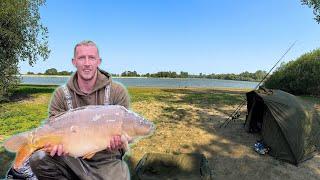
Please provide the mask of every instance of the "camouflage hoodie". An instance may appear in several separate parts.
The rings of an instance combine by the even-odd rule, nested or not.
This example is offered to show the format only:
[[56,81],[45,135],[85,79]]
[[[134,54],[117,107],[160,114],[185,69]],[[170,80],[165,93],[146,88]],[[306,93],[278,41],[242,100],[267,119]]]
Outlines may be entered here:
[[[69,93],[71,97],[72,107],[75,108],[88,105],[103,105],[105,102],[105,88],[107,85],[111,85],[110,88],[109,104],[116,105],[114,104],[125,106],[123,107],[129,108],[129,97],[127,92],[125,88],[121,85],[117,83],[112,81],[110,74],[104,71],[99,69],[97,73],[97,79],[95,84],[91,92],[87,94],[83,93],[78,86],[77,79],[77,73],[74,73],[68,81],[67,86]],[[50,118],[55,116],[68,110],[67,99],[62,87],[57,88],[52,97],[51,102],[49,109],[49,116]]]

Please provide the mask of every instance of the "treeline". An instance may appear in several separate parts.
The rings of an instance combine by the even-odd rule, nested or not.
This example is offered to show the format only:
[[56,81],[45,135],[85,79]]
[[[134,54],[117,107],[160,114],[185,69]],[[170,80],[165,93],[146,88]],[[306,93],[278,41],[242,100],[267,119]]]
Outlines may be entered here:
[[280,89],[293,94],[298,95],[313,95],[320,96],[320,48],[315,50],[308,53],[304,54],[295,60],[287,63],[283,63],[267,80],[264,84],[265,87],[275,89]]
[[[37,73],[36,75],[70,75],[74,72],[72,71],[60,71],[60,73],[57,69],[53,68],[49,68],[51,69],[47,69],[44,73]],[[28,75],[34,75],[36,74],[32,72],[27,72]]]
[[[155,73],[151,73],[141,74],[141,75],[139,74],[135,71],[126,71],[120,74],[121,77],[144,77],[161,78],[190,78],[190,75],[186,72],[181,71],[180,74],[176,73],[177,72],[167,71],[162,71]],[[118,74],[117,76],[119,76]]]
[[[251,73],[247,71],[243,72],[239,74],[230,73],[228,74],[208,74],[208,75],[201,73],[197,75],[191,74],[187,72],[182,71],[179,73],[172,71],[161,71],[156,73],[152,73],[140,74],[135,71],[126,71],[120,74],[110,74],[114,77],[138,77],[159,78],[198,78],[219,79],[230,80],[251,81],[260,81],[264,78],[267,73],[266,71],[258,70],[257,72]],[[74,72],[63,71],[59,72],[54,68],[50,68],[52,69],[48,69],[43,73],[37,73],[37,75],[70,75]],[[29,75],[35,74],[36,73],[30,72],[26,73]]]
[[[121,72],[121,77],[143,77],[164,78],[199,78],[218,79],[231,80],[252,81],[260,81],[265,77],[267,73],[266,71],[259,70],[254,73],[251,73],[247,71],[243,72],[239,74],[229,73],[231,74],[208,74],[208,75],[201,73],[199,75],[189,74],[188,72],[184,72],[182,71],[179,73],[174,72],[170,71],[163,71],[151,74],[149,73],[139,75],[136,71],[126,71],[122,73]],[[120,75],[115,75],[118,76]]]

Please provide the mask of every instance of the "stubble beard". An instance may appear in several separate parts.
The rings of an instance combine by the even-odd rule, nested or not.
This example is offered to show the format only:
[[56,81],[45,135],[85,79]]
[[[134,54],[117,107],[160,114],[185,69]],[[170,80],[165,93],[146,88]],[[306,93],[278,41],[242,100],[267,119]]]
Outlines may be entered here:
[[96,75],[97,71],[94,72],[90,73],[87,73],[89,74],[83,73],[79,74],[81,79],[85,81],[89,81],[93,80]]

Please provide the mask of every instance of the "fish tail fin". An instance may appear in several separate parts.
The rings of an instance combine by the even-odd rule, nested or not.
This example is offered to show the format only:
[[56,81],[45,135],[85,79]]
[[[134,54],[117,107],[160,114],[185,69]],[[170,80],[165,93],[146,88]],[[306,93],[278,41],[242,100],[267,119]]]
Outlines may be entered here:
[[44,147],[46,143],[52,143],[53,145],[61,143],[62,138],[59,136],[52,135],[48,134],[50,135],[39,137],[41,138],[35,138],[32,143],[27,142],[23,145],[20,148],[17,152],[15,160],[14,165],[13,164],[14,169],[19,169],[23,164],[31,155],[33,152]]
[[14,169],[18,169],[22,167],[23,163],[28,159],[35,150],[35,149],[32,145],[28,144],[27,144],[23,146],[22,146],[18,152],[17,153],[14,163],[13,167]]
[[28,137],[26,133],[20,133],[22,134],[18,134],[11,137],[4,142],[3,145],[5,148],[7,150],[11,152],[15,152],[19,151],[19,149],[27,144],[28,144]]

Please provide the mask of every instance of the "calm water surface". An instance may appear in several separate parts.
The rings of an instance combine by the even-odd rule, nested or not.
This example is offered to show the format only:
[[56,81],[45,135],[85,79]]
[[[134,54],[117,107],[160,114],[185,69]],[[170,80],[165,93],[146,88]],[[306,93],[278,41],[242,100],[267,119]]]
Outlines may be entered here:
[[[213,88],[217,87],[224,88],[255,88],[258,82],[239,81],[230,80],[226,80],[194,78],[178,78],[180,79],[174,78],[118,78],[114,77],[113,80],[121,83],[126,86],[137,87],[176,87],[174,88],[181,87],[192,87]],[[28,84],[51,85],[61,85],[66,83],[69,78],[69,76],[40,76],[21,76],[22,84]]]

